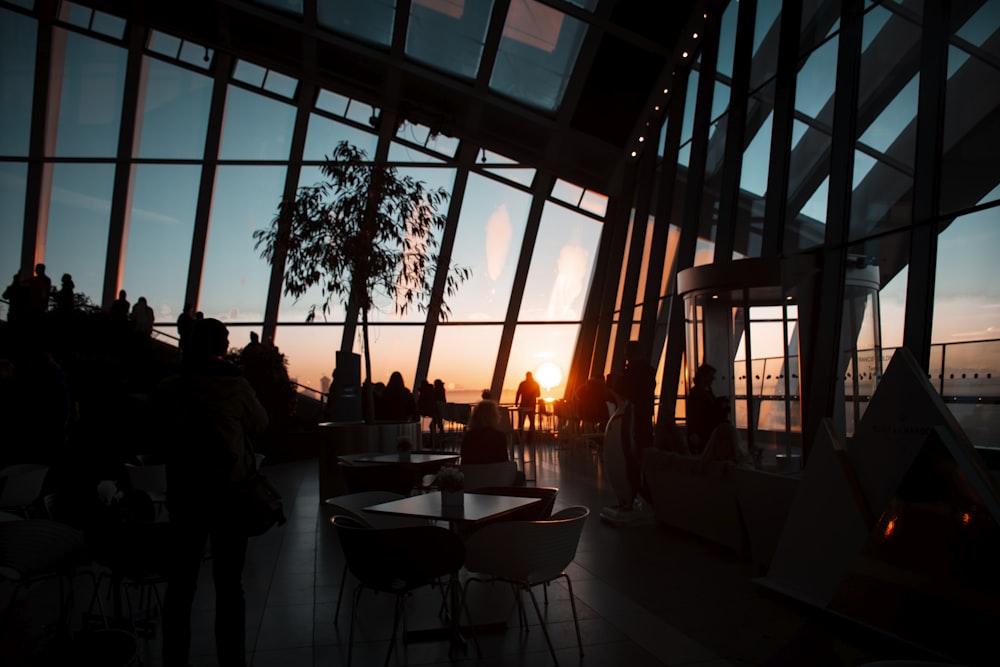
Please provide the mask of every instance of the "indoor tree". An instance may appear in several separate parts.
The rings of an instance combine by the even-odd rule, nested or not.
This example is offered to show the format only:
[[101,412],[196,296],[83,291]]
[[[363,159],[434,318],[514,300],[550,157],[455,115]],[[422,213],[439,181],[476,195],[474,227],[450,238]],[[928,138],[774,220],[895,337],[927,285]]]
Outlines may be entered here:
[[[370,161],[363,150],[342,140],[320,166],[324,181],[299,188],[294,199],[283,199],[268,229],[254,231],[255,247],[269,263],[283,262],[284,294],[297,299],[317,285],[321,288],[321,303],[310,305],[307,321],[313,321],[319,308],[325,319],[334,300],[343,303],[349,317],[360,312],[361,317],[365,376],[365,421],[371,421],[371,364],[369,338],[369,312],[377,307],[375,298],[382,296],[399,315],[414,307],[426,312],[432,293],[438,261],[438,241],[433,232],[445,226],[445,216],[440,210],[449,198],[445,188],[432,189],[410,176],[400,174],[394,166]],[[448,268],[438,315],[445,319],[449,312],[444,301],[472,274],[468,268],[453,266]]]

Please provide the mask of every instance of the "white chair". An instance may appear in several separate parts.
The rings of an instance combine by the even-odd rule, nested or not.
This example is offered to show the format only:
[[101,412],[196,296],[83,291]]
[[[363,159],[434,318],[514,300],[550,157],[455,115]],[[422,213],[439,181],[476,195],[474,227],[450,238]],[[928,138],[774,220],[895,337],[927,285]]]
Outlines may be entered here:
[[[472,574],[465,583],[463,599],[471,582],[508,582],[515,588],[522,627],[527,627],[521,597],[522,591],[527,591],[533,604],[554,662],[559,665],[540,607],[533,591],[534,586],[547,584],[561,577],[566,579],[580,653],[584,655],[571,580],[565,570],[574,560],[584,523],[589,514],[588,507],[578,505],[567,508],[542,521],[509,521],[490,524],[472,534],[466,541],[466,569]],[[469,615],[467,603],[464,610]]]
[[50,468],[43,464],[26,463],[10,465],[0,470],[0,510],[5,511],[29,518],[33,507],[40,497],[43,485]]
[[515,486],[518,480],[518,470],[516,461],[505,461],[494,463],[468,464],[461,464],[457,466],[464,476],[464,490],[469,491],[488,486]]

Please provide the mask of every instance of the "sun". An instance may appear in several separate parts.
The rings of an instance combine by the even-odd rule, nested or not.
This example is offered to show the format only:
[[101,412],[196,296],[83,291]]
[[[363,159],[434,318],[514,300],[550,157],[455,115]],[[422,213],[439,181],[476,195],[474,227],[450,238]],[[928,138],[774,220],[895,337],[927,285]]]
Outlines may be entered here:
[[549,362],[545,362],[538,366],[535,372],[534,377],[543,388],[548,389],[559,385],[562,380],[562,371],[555,363]]

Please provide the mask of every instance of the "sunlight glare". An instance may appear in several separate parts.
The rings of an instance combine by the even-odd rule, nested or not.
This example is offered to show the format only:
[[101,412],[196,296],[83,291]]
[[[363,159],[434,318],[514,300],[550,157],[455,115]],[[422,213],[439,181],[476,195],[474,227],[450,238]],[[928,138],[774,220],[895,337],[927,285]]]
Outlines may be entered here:
[[549,362],[545,362],[538,366],[534,374],[535,378],[540,385],[547,390],[560,384],[562,380],[562,371],[555,363]]

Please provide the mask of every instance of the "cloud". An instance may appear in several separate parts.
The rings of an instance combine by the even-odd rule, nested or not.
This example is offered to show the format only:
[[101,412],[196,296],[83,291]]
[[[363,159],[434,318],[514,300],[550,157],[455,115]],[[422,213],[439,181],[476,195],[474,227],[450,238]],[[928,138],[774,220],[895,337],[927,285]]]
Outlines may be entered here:
[[588,251],[582,247],[577,245],[565,245],[560,251],[557,261],[557,275],[551,292],[546,314],[546,319],[575,319],[579,316],[573,304],[584,290],[588,265]]
[[513,234],[509,214],[506,205],[502,204],[496,209],[487,222],[486,237],[487,272],[491,280],[495,281],[500,275],[505,265]]

